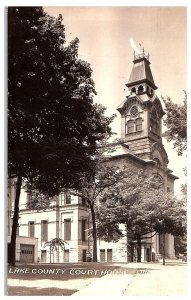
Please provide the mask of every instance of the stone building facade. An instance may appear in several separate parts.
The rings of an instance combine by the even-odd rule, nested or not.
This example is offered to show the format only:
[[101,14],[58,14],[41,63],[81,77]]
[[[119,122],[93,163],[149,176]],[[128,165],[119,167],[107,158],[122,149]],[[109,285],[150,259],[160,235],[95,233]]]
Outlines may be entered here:
[[[163,185],[164,191],[174,193],[174,182],[177,178],[168,167],[168,157],[166,152],[162,143],[162,118],[165,113],[163,110],[161,103],[155,92],[157,88],[154,81],[150,67],[149,56],[143,52],[139,55],[134,54],[133,66],[128,83],[125,85],[128,87],[129,93],[125,100],[121,103],[117,109],[121,116],[121,142],[116,146],[112,156],[113,163],[137,170],[141,169],[145,171],[145,176],[149,176],[154,175]],[[100,241],[98,246],[100,254],[100,261],[106,261],[110,260],[124,262],[128,260],[127,247],[127,238],[125,237],[117,243],[108,243]],[[161,238],[157,233],[153,238],[151,232],[142,242],[141,261],[150,261],[161,257]],[[167,257],[175,257],[174,248],[174,237],[166,233],[165,240],[165,252]],[[136,261],[137,257],[136,252],[136,243],[135,246],[135,255],[134,260]]]
[[[117,109],[121,116],[121,141],[117,144],[111,158],[112,163],[120,166],[124,164],[128,168],[143,169],[146,176],[155,175],[162,183],[166,192],[174,192],[174,182],[178,177],[174,176],[168,168],[168,157],[166,152],[162,143],[162,119],[164,112],[160,101],[155,92],[157,88],[154,81],[150,67],[149,57],[143,52],[139,55],[134,55],[133,66],[127,86],[130,93]],[[88,229],[91,225],[88,208],[78,196],[72,195],[69,191],[65,191],[53,200],[51,206],[47,209],[38,211],[33,209],[28,209],[26,205],[30,200],[24,189],[21,194],[19,226],[19,233],[17,241],[17,246],[18,252],[17,259],[22,261],[27,261],[27,255],[21,255],[22,251],[26,250],[24,254],[28,254],[27,249],[33,249],[33,259],[30,255],[30,261],[53,262],[82,262],[87,260],[92,251],[92,242],[88,235]],[[115,243],[98,240],[98,261],[126,262],[128,258],[127,251],[127,236]],[[149,233],[143,242],[142,240],[142,261],[149,261],[160,258],[160,237],[158,234],[151,238]],[[64,251],[58,248],[52,253],[46,243],[55,238],[61,238],[67,242]],[[169,257],[174,257],[174,238],[170,235],[166,235],[166,255]],[[14,188],[10,189],[10,203],[12,203],[14,198]],[[27,237],[26,243],[20,244],[19,238]],[[135,255],[134,260],[136,260],[136,244],[135,247]],[[11,220],[11,212],[8,219]]]

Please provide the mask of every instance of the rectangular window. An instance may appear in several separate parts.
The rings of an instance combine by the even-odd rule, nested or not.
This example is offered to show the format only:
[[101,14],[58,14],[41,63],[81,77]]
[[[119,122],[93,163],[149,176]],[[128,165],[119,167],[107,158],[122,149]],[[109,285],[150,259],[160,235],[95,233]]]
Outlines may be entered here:
[[86,228],[86,221],[84,218],[81,222],[82,237],[82,241],[86,241],[86,230],[85,232]]
[[67,240],[71,240],[71,219],[64,219],[64,239]]
[[71,195],[69,190],[65,190],[67,191],[61,193],[61,205],[70,204],[71,204]]
[[142,119],[140,118],[139,117],[136,121],[136,131],[142,131]]
[[134,131],[134,121],[128,121],[127,124],[127,133],[133,133]]
[[71,195],[69,190],[66,190],[65,197],[65,204],[71,204]]
[[34,229],[34,221],[30,221],[28,225],[29,227],[29,237],[34,237],[35,236]]
[[100,262],[105,262],[105,249],[100,249]]
[[68,263],[69,261],[69,250],[64,250],[64,262]]
[[65,193],[62,192],[60,196],[61,196],[61,205],[64,205],[65,203]]
[[107,249],[107,262],[112,262],[112,249]]
[[44,242],[48,241],[48,224],[47,220],[42,220],[41,223],[41,233],[42,241]]

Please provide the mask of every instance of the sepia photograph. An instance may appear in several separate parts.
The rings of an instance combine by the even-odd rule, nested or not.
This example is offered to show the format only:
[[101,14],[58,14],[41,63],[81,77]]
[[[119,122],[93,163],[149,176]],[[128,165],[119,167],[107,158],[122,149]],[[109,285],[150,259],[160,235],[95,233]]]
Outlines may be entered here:
[[188,296],[187,252],[187,10],[186,6],[134,6],[123,5],[93,6],[65,5],[35,6],[5,6],[7,68],[6,91],[7,147],[7,157],[5,215],[6,238],[5,243],[6,270],[4,294],[8,296],[89,296],[101,297],[162,296]]

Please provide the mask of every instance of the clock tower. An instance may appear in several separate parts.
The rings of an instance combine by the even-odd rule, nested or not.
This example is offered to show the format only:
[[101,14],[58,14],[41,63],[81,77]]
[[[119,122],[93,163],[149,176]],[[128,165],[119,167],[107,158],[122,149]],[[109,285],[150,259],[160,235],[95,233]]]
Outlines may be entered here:
[[155,92],[157,88],[154,81],[150,67],[149,55],[145,55],[144,49],[141,54],[134,54],[133,66],[128,83],[125,85],[128,87],[129,93],[125,100],[117,109],[121,115],[121,138],[124,143],[128,145],[130,151],[137,156],[144,159],[157,160],[158,164],[161,164],[163,169],[167,168],[168,160],[167,155],[162,143],[162,118],[165,113],[163,110],[161,103]]

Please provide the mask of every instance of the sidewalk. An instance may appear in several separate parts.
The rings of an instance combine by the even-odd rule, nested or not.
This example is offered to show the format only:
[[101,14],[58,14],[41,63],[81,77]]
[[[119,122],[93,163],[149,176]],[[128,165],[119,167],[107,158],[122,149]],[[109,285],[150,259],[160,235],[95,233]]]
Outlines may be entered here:
[[[141,268],[142,264],[143,263],[132,263],[127,265],[127,264],[124,265],[124,269],[120,268],[119,274],[114,274],[109,274],[97,279],[77,292],[72,295],[73,296],[122,296],[127,287],[133,279],[135,275],[131,274],[125,274],[125,267],[126,268],[130,268],[134,269]],[[124,274],[122,274],[120,274],[120,270],[123,273],[124,271]]]
[[141,263],[143,264],[128,264],[128,267],[137,268],[138,266],[138,272],[134,275],[130,274],[118,275],[107,275],[103,277],[96,280],[87,286],[78,291],[71,296],[139,296],[187,296],[187,265],[183,263],[175,264],[167,263],[164,267],[161,263],[157,264]]
[[160,263],[161,264],[146,264],[142,265],[147,269],[141,273],[141,269],[134,277],[133,280],[123,293],[123,296],[187,296],[187,265],[184,263],[178,263],[174,264],[168,263],[164,266]]

